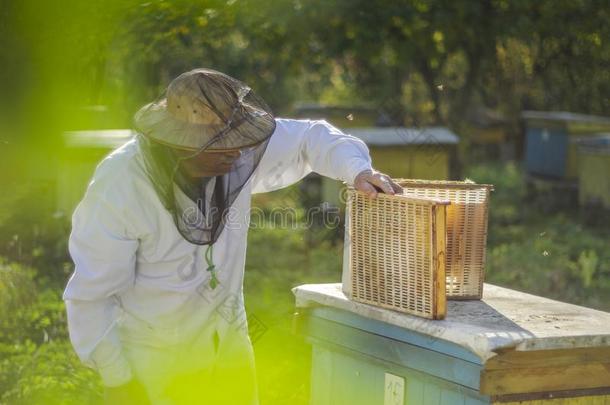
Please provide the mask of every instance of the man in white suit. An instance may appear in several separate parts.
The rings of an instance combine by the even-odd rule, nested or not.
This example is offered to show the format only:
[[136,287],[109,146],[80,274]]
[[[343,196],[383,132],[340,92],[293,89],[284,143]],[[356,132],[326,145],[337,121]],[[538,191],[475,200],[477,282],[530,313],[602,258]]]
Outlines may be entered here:
[[[251,195],[289,186],[312,172],[344,181],[374,198],[379,190],[391,194],[402,191],[389,177],[373,169],[366,144],[323,121],[281,119],[273,117],[268,107],[248,86],[224,74],[208,69],[195,69],[173,79],[162,98],[143,107],[135,116],[137,136],[106,157],[98,166],[85,195],[73,214],[69,250],[76,267],[64,291],[71,342],[82,361],[98,371],[107,389],[107,403],[199,404],[203,403],[258,404],[252,347],[247,331],[242,291]],[[228,308],[232,316],[222,316]]]

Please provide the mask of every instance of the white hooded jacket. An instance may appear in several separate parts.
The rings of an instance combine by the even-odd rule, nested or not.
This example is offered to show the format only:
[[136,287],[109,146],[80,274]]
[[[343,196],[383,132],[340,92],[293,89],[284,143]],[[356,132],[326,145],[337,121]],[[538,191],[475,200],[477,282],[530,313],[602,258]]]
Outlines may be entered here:
[[189,340],[204,328],[213,327],[221,340],[232,325],[239,325],[247,333],[242,288],[245,263],[251,194],[272,191],[292,184],[313,172],[352,184],[357,174],[372,167],[368,149],[361,140],[346,134],[324,121],[276,119],[277,125],[260,164],[233,204],[231,218],[212,249],[220,285],[215,289],[209,288],[204,253],[207,247],[191,244],[180,235],[169,212],[163,207],[145,173],[139,150],[137,139],[131,140],[113,152],[99,164],[83,198],[73,213],[69,249],[76,268],[64,292],[71,341],[77,354],[84,363],[98,370],[106,386],[118,386],[132,379],[132,366],[123,353],[125,346],[145,345],[162,349]]

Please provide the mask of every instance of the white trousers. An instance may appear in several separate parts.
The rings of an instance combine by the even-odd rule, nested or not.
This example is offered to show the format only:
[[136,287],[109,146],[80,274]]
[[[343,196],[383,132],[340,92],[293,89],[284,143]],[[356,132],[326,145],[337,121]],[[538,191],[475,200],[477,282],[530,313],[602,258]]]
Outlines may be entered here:
[[253,348],[247,333],[243,331],[230,331],[221,338],[216,335],[214,326],[206,326],[191,341],[171,346],[154,346],[140,340],[135,336],[127,336],[123,344],[124,353],[131,366],[136,379],[143,384],[153,405],[221,404],[244,405],[258,405],[258,397]]

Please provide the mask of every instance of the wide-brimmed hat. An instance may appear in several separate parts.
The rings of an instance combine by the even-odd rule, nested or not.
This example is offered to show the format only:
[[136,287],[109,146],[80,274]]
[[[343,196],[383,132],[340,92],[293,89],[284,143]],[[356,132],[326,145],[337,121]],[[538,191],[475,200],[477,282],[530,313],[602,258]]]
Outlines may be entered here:
[[176,148],[191,150],[218,150],[239,149],[259,144],[269,138],[275,129],[276,124],[273,114],[265,102],[253,92],[251,88],[240,81],[220,72],[209,69],[199,68],[182,74],[172,81],[160,99],[144,106],[134,116],[135,128],[149,139]]

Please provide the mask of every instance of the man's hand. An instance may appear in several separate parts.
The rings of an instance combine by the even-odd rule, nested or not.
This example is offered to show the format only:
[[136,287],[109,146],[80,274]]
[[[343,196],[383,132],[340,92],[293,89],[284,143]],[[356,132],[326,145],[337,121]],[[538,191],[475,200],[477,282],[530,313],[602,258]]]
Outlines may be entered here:
[[144,387],[136,380],[132,379],[131,381],[120,386],[112,387],[106,387],[105,399],[104,403],[108,405],[149,405],[150,403]]
[[354,188],[365,193],[370,197],[376,198],[378,191],[378,187],[383,193],[389,194],[402,193],[403,190],[401,186],[396,183],[387,175],[375,170],[365,170],[357,175],[354,181]]

